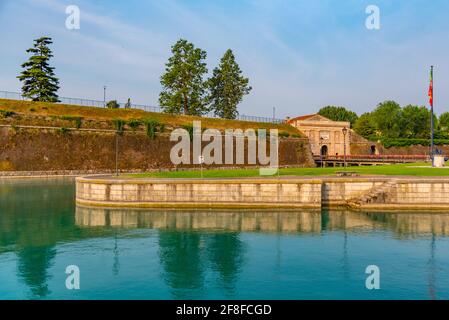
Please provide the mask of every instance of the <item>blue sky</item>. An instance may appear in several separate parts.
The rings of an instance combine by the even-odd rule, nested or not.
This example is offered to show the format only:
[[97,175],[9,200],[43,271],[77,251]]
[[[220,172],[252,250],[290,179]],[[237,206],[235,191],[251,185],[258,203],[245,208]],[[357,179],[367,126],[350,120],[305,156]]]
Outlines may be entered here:
[[[16,77],[20,71],[20,64],[28,58],[25,51],[36,37],[49,34],[54,40],[53,48],[55,56],[52,63],[61,82],[60,96],[92,98],[102,100],[102,85],[108,85],[108,98],[124,101],[130,96],[134,103],[156,105],[161,87],[159,81],[172,44],[180,38],[185,38],[206,51],[209,72],[215,67],[226,49],[232,48],[245,75],[249,77],[253,90],[239,106],[240,113],[270,117],[274,106],[278,117],[293,116],[311,113],[326,105],[343,105],[359,113],[371,110],[381,101],[392,99],[402,104],[426,105],[429,67],[435,64],[435,108],[437,113],[449,110],[449,1],[445,0],[366,0],[285,0],[275,1],[257,0],[235,1],[224,0],[156,1],[132,0],[123,1],[101,0],[0,0],[0,35],[2,43],[0,51],[0,90],[19,91],[21,86]],[[65,7],[72,4],[78,5],[81,11],[81,30],[65,29]],[[381,30],[365,29],[366,8],[370,3],[380,7]]]

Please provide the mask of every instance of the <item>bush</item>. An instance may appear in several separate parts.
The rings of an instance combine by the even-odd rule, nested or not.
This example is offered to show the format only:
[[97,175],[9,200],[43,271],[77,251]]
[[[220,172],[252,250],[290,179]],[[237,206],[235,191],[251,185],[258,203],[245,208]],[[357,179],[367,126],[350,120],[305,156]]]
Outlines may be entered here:
[[156,120],[150,119],[146,119],[148,120],[145,120],[146,133],[147,135],[150,139],[154,139],[157,129],[158,126],[160,126],[160,123]]
[[124,127],[126,123],[126,121],[122,119],[114,119],[113,122],[116,130],[119,135],[122,135],[124,131]]
[[[430,146],[431,142],[430,139],[413,139],[397,138],[395,139],[382,139],[381,141],[382,145],[386,148],[397,147],[404,147],[411,146],[415,145]],[[449,145],[449,139],[435,139],[434,142],[435,145]]]
[[107,101],[106,107],[110,109],[116,109],[120,107],[120,106],[117,101],[118,100],[112,100],[108,102]]
[[127,122],[129,123],[127,123],[130,128],[134,131],[142,124],[142,121],[137,119],[132,119]]
[[15,115],[15,112],[6,110],[0,110],[0,116],[3,118],[7,118]]
[[70,131],[68,128],[62,127],[58,130],[60,130],[60,133],[65,135],[66,134]]
[[73,121],[75,122],[75,127],[78,129],[80,129],[82,125],[83,117],[69,116],[62,116],[61,118],[62,120]]
[[287,132],[282,131],[278,133],[278,136],[282,138],[286,138],[290,137],[290,134]]
[[194,130],[193,126],[189,125],[185,125],[181,127],[186,130],[188,133],[190,137],[190,140],[193,141],[193,134]]

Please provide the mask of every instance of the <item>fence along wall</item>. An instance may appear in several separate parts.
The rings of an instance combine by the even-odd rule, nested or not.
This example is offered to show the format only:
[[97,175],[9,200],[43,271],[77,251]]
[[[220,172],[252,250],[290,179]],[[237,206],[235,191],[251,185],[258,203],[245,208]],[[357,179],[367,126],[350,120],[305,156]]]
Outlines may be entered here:
[[[94,100],[90,99],[77,98],[63,97],[58,97],[59,101],[58,103],[64,104],[84,106],[91,107],[96,107],[105,108],[107,101]],[[246,121],[258,122],[271,123],[275,123],[280,124],[286,121],[282,119],[277,119],[273,117],[266,117],[247,115],[239,114],[235,120]],[[29,100],[25,98],[19,93],[17,92],[4,91],[0,91],[0,98],[14,100]],[[137,104],[131,103],[129,108],[140,109],[149,112],[163,112],[160,106],[156,106]],[[218,117],[213,113],[208,113],[205,117],[214,118]],[[125,108],[126,103],[120,102],[118,103],[121,108]]]

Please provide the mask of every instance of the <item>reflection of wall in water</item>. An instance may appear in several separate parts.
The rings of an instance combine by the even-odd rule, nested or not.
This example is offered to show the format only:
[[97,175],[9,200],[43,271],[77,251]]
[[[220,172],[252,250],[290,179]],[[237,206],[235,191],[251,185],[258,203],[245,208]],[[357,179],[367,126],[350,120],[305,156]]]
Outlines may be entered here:
[[211,210],[191,211],[162,210],[156,211],[91,208],[77,206],[76,211],[76,225],[90,227],[100,226],[153,228],[160,229],[194,229],[198,230],[217,229],[232,231],[297,232],[308,232],[317,233],[323,230],[361,230],[388,229],[400,235],[417,235],[422,234],[449,235],[449,214],[415,213],[366,213],[350,211],[341,211],[333,210],[324,217],[320,211],[314,210],[290,211],[238,211],[234,210],[224,211]]
[[366,216],[377,219],[381,218],[389,227],[394,232],[401,236],[402,235],[415,236],[427,234],[432,234],[438,236],[449,236],[449,214],[435,213],[387,213],[383,214],[375,213],[370,213]]
[[280,231],[285,232],[321,232],[321,216],[319,211],[285,211],[281,212],[277,211],[202,211],[151,211],[123,210],[79,207],[79,205],[76,210],[76,224],[80,226],[90,226],[143,227],[163,229],[220,229],[232,231],[267,231],[276,232]]

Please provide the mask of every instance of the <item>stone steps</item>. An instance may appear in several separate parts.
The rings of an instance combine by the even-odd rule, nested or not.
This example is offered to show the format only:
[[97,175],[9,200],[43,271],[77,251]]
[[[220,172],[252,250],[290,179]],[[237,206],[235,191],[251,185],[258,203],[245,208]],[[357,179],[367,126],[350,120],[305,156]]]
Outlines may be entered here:
[[395,179],[391,179],[381,185],[370,190],[362,196],[347,201],[347,204],[351,207],[355,208],[359,208],[365,204],[380,203],[384,203],[385,199],[388,195],[390,193],[397,187],[397,183]]

